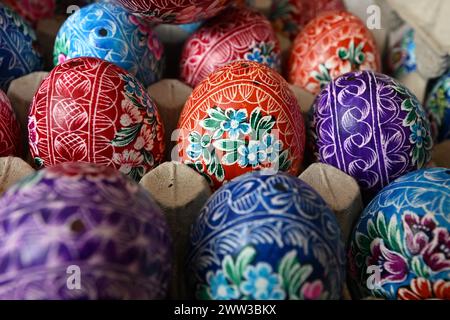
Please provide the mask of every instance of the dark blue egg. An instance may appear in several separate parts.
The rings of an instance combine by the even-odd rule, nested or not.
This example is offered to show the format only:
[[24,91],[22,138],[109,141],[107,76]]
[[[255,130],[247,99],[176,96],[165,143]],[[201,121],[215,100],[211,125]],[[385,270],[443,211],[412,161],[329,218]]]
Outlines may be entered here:
[[36,40],[36,36],[34,30],[17,14],[2,4],[0,4],[0,89],[5,91],[8,89],[10,82],[17,78],[42,69],[42,60],[39,54],[34,48],[34,44]]
[[264,170],[238,177],[220,188],[210,199],[201,212],[192,229],[187,267],[190,288],[198,299],[253,299],[262,300],[285,299],[340,299],[345,276],[345,259],[344,248],[340,239],[340,230],[336,217],[316,191],[298,178],[284,174],[268,175]]

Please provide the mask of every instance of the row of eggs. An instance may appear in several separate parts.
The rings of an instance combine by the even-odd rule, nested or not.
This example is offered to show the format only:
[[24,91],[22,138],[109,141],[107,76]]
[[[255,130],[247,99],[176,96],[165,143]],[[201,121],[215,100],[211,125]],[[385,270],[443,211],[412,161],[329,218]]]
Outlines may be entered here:
[[[131,74],[107,62],[92,58],[68,60],[55,68],[39,89],[32,107],[29,126],[31,151],[41,166],[76,160],[114,166],[137,180],[147,171],[162,161],[163,147],[163,129],[156,107],[146,93],[143,86]],[[275,164],[282,170],[298,175],[303,154],[305,134],[302,117],[297,103],[286,82],[273,70],[255,63],[236,62],[214,72],[199,84],[187,104],[180,120],[181,138],[181,158],[186,163],[204,174],[215,188],[243,173]],[[315,120],[318,152],[321,159],[356,176],[370,198],[395,177],[420,167],[427,161],[431,144],[423,110],[408,90],[390,78],[370,72],[358,72],[342,76],[324,87],[315,104]],[[216,269],[196,269],[198,297],[216,297],[226,289],[229,298],[237,298],[257,294],[256,282],[258,276],[267,276],[268,289],[255,298],[267,298],[266,294],[274,294],[268,298],[299,297],[306,298],[339,297],[343,273],[339,245],[335,243],[328,244],[338,255],[329,259],[335,264],[321,267],[336,273],[332,278],[317,278],[324,271],[308,272],[312,265],[301,266],[305,259],[300,251],[281,251],[276,264],[271,265],[263,258],[256,264],[255,253],[264,250],[243,246],[215,261]],[[283,291],[282,281],[295,274],[281,274],[292,270],[280,269],[278,265],[283,261],[295,270],[302,270],[307,274],[313,274],[309,282],[296,281],[294,292]],[[227,263],[233,266],[234,261],[249,260],[247,270],[235,270],[235,274],[228,274],[216,266]],[[262,193],[271,199],[276,199],[276,192],[287,191],[282,183]],[[192,252],[195,265],[204,267],[209,257],[201,257],[201,252]],[[226,191],[224,195],[248,191],[252,186],[245,181],[237,190]],[[267,205],[260,201],[257,192],[253,195],[253,211],[259,203],[267,210]],[[374,121],[378,121],[379,132],[372,134],[367,128]],[[380,105],[371,104],[371,96],[366,92],[376,92]],[[385,244],[378,249],[384,254],[397,248]],[[328,113],[330,109],[340,118],[335,124]],[[376,118],[378,107],[385,109],[384,118]],[[284,184],[295,190],[308,188],[294,188],[297,181]],[[240,212],[247,209],[244,204],[232,208]],[[380,165],[385,166],[383,172],[375,172]],[[222,189],[233,188],[231,181]],[[295,196],[301,199],[307,199],[307,195]],[[315,223],[319,223],[321,217],[314,217]],[[223,240],[225,246],[230,243],[228,238]],[[316,205],[323,203],[313,197]],[[445,256],[445,250],[436,257]],[[301,207],[300,200],[293,202]],[[216,224],[218,212],[213,219]],[[264,183],[258,179],[256,185]],[[243,280],[238,279],[239,271]],[[220,152],[222,159],[216,158]],[[332,101],[335,96],[338,102]]]
[[[221,188],[208,200],[191,228],[188,253],[185,259],[188,294],[199,299],[223,300],[228,299],[341,299],[347,271],[352,289],[359,298],[369,295],[391,299],[450,299],[448,272],[450,268],[449,240],[450,173],[448,169],[434,168],[412,172],[396,180],[377,195],[362,214],[353,232],[348,251],[348,265],[337,219],[318,193],[298,178],[285,174],[268,174],[261,171],[240,176]],[[63,163],[39,171],[11,187],[0,200],[0,277],[0,299],[165,299],[170,284],[173,253],[169,227],[163,213],[146,190],[128,177],[108,167],[84,163]],[[68,288],[68,269],[74,265],[81,271],[80,289]]]

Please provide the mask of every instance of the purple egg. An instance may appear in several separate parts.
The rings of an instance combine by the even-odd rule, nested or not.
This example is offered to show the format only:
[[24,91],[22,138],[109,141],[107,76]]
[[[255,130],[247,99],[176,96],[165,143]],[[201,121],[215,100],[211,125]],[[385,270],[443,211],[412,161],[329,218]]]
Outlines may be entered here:
[[409,172],[424,167],[430,159],[430,154],[432,147],[432,141],[429,122],[422,106],[417,99],[405,86],[388,76],[368,71],[364,71],[346,74],[336,79],[323,89],[315,101],[312,127],[316,150],[320,161],[336,167],[354,177],[359,183],[366,201],[371,199],[375,194],[392,181]]
[[167,224],[162,212],[147,192],[133,181],[113,169],[92,164],[74,163],[65,163],[39,171],[14,186],[6,192],[0,202],[0,299],[162,299],[166,296],[171,268],[171,241]]

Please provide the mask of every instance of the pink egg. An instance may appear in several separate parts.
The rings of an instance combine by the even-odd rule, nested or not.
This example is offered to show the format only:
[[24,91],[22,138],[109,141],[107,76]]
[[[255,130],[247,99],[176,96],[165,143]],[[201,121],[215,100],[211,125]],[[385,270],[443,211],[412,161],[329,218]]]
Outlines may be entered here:
[[21,141],[21,135],[20,128],[15,115],[8,98],[4,92],[0,89],[0,156],[19,156],[22,150]]
[[276,35],[269,21],[260,13],[248,8],[229,8],[221,15],[211,20],[190,37],[186,43],[182,53],[181,68],[181,77],[185,82],[194,87],[212,72],[225,65],[238,60],[244,60],[255,61],[266,65],[278,71],[280,70],[280,46]]

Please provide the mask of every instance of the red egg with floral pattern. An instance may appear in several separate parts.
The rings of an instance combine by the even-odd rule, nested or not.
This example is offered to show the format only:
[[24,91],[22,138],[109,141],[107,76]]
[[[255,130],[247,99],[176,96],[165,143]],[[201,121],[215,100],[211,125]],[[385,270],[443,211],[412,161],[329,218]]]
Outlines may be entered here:
[[232,2],[231,0],[112,0],[120,4],[134,14],[138,15],[151,22],[158,23],[168,23],[183,24],[195,22],[210,18],[220,13],[228,4]]
[[254,170],[266,170],[270,172],[283,171],[298,175],[303,158],[305,142],[305,132],[304,121],[296,98],[285,80],[274,70],[257,62],[237,61],[221,68],[211,74],[194,89],[183,110],[178,125],[178,154],[181,161],[201,173],[215,190],[233,178]]
[[294,84],[316,95],[332,80],[339,76],[352,71],[365,70],[380,71],[381,67],[380,56],[373,35],[359,18],[348,12],[342,11],[330,11],[320,15],[308,23],[305,27],[296,37],[288,64],[289,73],[288,78],[290,83]]
[[0,89],[0,157],[7,156],[20,156],[22,150],[21,133],[19,125],[9,100],[6,94]]
[[209,21],[192,35],[185,44],[182,55],[181,64],[181,78],[190,86],[194,87],[209,75],[213,71],[229,63],[239,60],[255,61],[266,65],[280,72],[281,66],[281,52],[278,39],[269,21],[265,18],[263,14],[248,8],[240,8],[236,7],[227,9],[223,14]]
[[38,167],[73,161],[93,163],[113,167],[137,180],[163,160],[164,148],[164,131],[162,122],[155,105],[140,82],[133,76],[114,64],[97,58],[75,58],[57,66],[42,83],[34,97],[30,112],[28,125],[30,150]]

